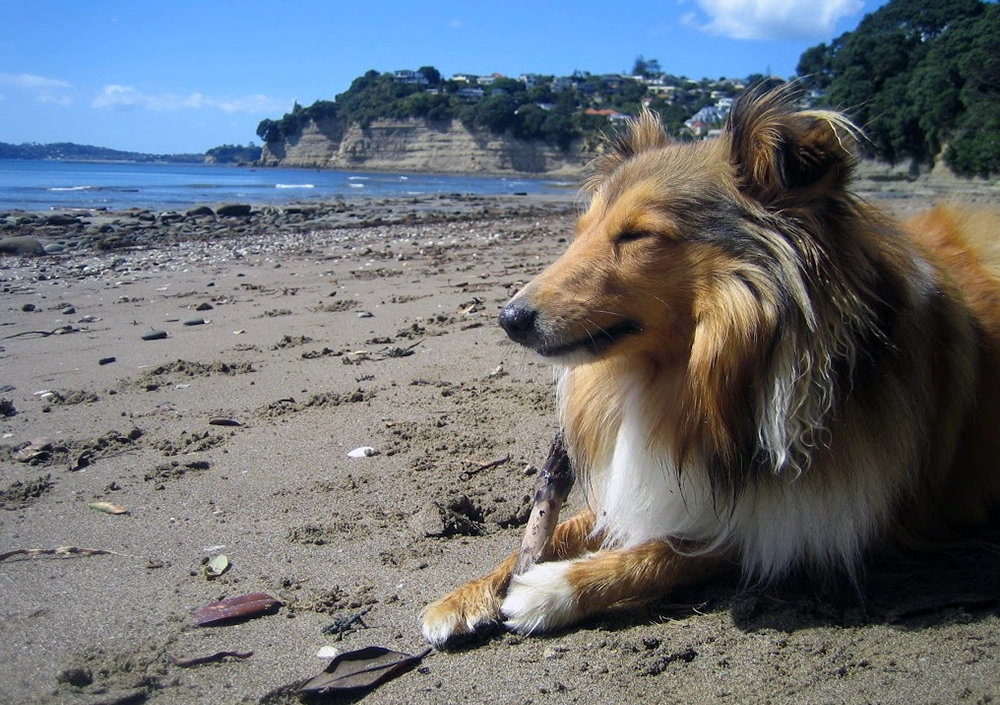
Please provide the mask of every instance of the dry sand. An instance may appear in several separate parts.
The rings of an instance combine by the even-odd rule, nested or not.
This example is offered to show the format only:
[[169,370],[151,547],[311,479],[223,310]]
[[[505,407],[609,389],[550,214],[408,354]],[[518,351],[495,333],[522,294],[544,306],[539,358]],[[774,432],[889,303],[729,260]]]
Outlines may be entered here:
[[[507,342],[494,320],[504,300],[564,249],[575,211],[570,197],[527,207],[509,202],[435,222],[336,228],[298,234],[184,240],[108,251],[85,249],[39,259],[0,259],[0,395],[17,413],[0,419],[0,552],[72,546],[111,552],[97,555],[16,555],[0,562],[0,703],[296,703],[292,685],[323,670],[317,650],[329,644],[345,651],[375,644],[415,654],[424,650],[418,613],[427,602],[487,570],[519,545],[531,488],[555,430],[550,367]],[[369,703],[611,703],[620,702],[985,703],[1000,698],[1000,552],[995,535],[940,557],[872,568],[863,604],[852,591],[792,586],[756,592],[726,580],[594,619],[566,632],[533,639],[497,632],[452,651],[430,653],[420,666],[363,697]],[[213,600],[265,591],[285,602],[277,613],[229,626],[195,627],[191,613]],[[167,660],[225,651],[253,651],[253,656],[182,669]],[[223,552],[231,568],[213,581],[202,576],[203,561]],[[14,455],[43,436],[52,446],[27,463]],[[889,203],[899,213],[928,204],[926,194]],[[123,505],[129,513],[111,516],[87,507],[97,500]],[[365,612],[341,639],[322,630]],[[353,460],[347,453],[365,445],[378,454]],[[242,426],[209,425],[212,417],[236,419]],[[152,328],[170,336],[149,342],[140,337]],[[565,512],[581,504],[575,491]]]

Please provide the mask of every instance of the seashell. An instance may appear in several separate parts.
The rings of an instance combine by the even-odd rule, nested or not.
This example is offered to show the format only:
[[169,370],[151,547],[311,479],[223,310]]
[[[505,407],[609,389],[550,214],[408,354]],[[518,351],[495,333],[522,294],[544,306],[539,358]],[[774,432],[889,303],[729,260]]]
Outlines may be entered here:
[[379,454],[373,447],[363,446],[348,452],[348,457],[353,458],[360,458],[369,457]]
[[101,501],[97,502],[88,503],[89,508],[109,514],[114,515],[127,514],[128,512],[127,508],[105,501]]
[[229,565],[228,557],[224,554],[219,554],[206,563],[202,568],[202,573],[205,578],[211,580],[222,575],[228,569]]

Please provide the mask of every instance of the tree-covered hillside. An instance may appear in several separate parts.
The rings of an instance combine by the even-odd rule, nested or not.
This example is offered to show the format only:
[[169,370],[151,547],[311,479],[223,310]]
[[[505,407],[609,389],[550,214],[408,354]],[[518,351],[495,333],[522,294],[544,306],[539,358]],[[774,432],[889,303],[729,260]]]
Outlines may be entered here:
[[256,162],[260,160],[262,152],[262,147],[249,143],[245,146],[225,144],[207,150],[205,156],[208,161],[219,164],[247,164]]
[[820,92],[822,104],[847,111],[864,130],[876,155],[891,161],[912,160],[930,165],[940,154],[957,174],[982,175],[1000,171],[1000,6],[975,0],[893,0],[863,19],[856,30],[805,51],[797,69],[805,85]]
[[381,72],[373,70],[354,80],[349,89],[332,100],[320,100],[307,107],[297,104],[279,120],[265,119],[260,123],[256,134],[266,142],[279,142],[298,134],[309,121],[323,123],[326,135],[338,141],[350,124],[368,127],[376,119],[423,118],[432,122],[458,120],[469,128],[509,134],[525,140],[543,140],[566,150],[574,140],[597,134],[607,129],[609,118],[619,114],[637,114],[643,101],[659,112],[666,126],[679,135],[685,121],[701,108],[738,91],[745,82],[722,79],[694,81],[660,73],[658,61],[638,58],[632,75],[594,75],[579,71],[568,77],[532,75],[515,79],[498,76],[444,79],[434,67],[423,67],[417,71]]

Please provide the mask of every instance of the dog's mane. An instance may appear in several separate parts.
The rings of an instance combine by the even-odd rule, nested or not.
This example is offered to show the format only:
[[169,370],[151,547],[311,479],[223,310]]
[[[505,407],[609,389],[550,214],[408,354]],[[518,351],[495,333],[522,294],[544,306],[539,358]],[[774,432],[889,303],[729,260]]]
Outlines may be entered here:
[[[678,468],[694,462],[706,468],[715,494],[734,498],[763,474],[800,473],[807,469],[815,452],[826,444],[829,418],[850,393],[860,373],[882,355],[890,354],[888,328],[911,294],[910,285],[881,263],[893,253],[882,251],[884,243],[873,243],[866,233],[890,228],[848,189],[860,132],[846,117],[830,111],[797,109],[800,90],[794,83],[775,88],[749,89],[735,104],[717,145],[729,161],[744,217],[743,233],[764,256],[756,261],[737,262],[728,283],[716,286],[696,331],[687,372],[688,383],[677,441]],[[594,164],[587,186],[593,193],[640,153],[672,147],[656,115],[646,109]]]

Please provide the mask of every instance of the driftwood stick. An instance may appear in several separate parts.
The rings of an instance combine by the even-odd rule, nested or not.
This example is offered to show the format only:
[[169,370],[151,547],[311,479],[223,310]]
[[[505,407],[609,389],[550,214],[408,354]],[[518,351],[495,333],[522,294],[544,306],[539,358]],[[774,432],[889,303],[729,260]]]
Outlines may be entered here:
[[563,433],[559,432],[554,439],[544,466],[536,480],[534,494],[534,504],[526,526],[525,532],[514,569],[513,574],[518,575],[523,573],[536,563],[541,562],[547,558],[560,510],[574,483],[575,477],[569,458],[564,447]]

